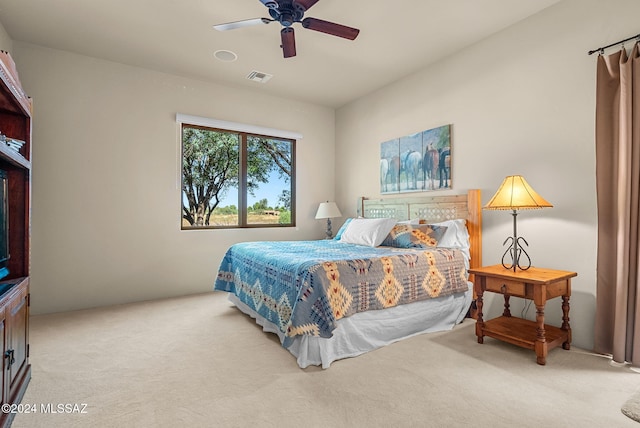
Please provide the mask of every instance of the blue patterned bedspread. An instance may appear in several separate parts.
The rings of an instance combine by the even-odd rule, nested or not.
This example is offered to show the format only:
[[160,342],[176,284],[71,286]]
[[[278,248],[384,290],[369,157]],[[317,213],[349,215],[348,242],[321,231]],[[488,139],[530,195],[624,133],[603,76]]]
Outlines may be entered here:
[[462,252],[445,248],[421,249],[402,249],[387,247],[370,247],[348,244],[333,240],[313,241],[279,241],[239,243],[230,247],[222,261],[217,276],[214,289],[234,293],[243,302],[277,326],[286,336],[283,346],[288,347],[295,335],[331,337],[338,319],[363,311],[381,309],[425,299],[467,291],[467,273]]

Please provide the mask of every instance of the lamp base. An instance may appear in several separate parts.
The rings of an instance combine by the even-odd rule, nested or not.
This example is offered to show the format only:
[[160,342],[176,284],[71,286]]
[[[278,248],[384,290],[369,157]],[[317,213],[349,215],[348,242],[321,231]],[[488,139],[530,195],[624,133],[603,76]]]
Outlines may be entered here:
[[[529,269],[531,266],[531,260],[521,243],[528,245],[527,241],[522,237],[513,237],[509,237],[504,241],[503,245],[507,244],[507,242],[512,242],[502,255],[502,264],[505,269],[516,271],[516,269],[525,270]],[[526,266],[521,265],[521,258],[523,255],[526,259]],[[508,256],[510,257],[511,261],[505,260]]]
[[[503,243],[504,245],[510,242],[510,244],[502,256],[502,264],[505,269],[509,269],[515,272],[518,267],[521,270],[528,270],[531,266],[531,260],[521,243],[522,242],[528,246],[528,242],[522,237],[517,237],[517,211],[514,209],[512,213],[513,219],[513,236],[507,238]],[[520,263],[520,259],[523,254],[527,261],[527,265],[523,267]],[[511,263],[509,264],[504,261],[508,254],[511,259]]]
[[331,221],[328,217],[327,222],[326,236],[325,239],[332,239],[333,237],[331,222]]

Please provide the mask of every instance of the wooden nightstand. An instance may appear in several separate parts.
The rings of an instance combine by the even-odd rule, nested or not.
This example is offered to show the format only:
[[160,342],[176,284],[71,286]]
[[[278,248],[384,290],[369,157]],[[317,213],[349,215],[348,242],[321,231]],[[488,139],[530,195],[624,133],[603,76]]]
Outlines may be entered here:
[[[560,345],[566,350],[570,349],[571,337],[571,329],[569,323],[569,300],[571,293],[571,278],[578,275],[574,272],[531,267],[527,270],[509,270],[500,265],[469,269],[469,273],[475,274],[474,287],[477,298],[477,315],[476,332],[478,343],[482,344],[484,336],[488,336],[535,351],[538,365],[545,365],[548,351]],[[502,316],[488,321],[483,321],[483,295],[485,291],[504,294],[504,310]],[[510,296],[518,297],[533,300],[536,307],[536,318],[535,322],[512,316],[509,309],[509,302]],[[561,328],[544,324],[544,312],[546,300],[562,296],[563,322]]]

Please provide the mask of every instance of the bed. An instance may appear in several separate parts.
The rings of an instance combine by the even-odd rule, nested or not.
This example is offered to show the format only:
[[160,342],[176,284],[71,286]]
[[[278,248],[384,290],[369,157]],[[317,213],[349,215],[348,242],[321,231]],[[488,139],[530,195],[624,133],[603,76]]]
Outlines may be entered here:
[[[235,244],[228,249],[220,265],[213,290],[229,292],[229,299],[239,310],[255,319],[264,331],[276,334],[284,348],[294,355],[300,368],[316,365],[327,368],[336,360],[356,356],[418,334],[451,329],[467,315],[473,300],[473,287],[467,272],[468,268],[481,266],[481,214],[479,190],[470,190],[466,194],[403,198],[374,199],[360,198],[356,218],[347,220],[333,240],[253,242]],[[368,238],[357,227],[364,223],[393,226],[389,234],[383,226],[384,242],[359,242],[359,237]],[[406,235],[424,239],[436,239],[428,245],[406,245]],[[428,230],[429,236],[419,233]]]

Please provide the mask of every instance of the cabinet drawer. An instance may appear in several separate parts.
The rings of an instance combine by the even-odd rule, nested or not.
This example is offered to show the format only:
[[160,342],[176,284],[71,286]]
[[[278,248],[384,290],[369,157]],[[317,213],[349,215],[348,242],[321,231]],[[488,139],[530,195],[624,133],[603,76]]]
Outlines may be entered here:
[[498,278],[486,277],[486,290],[488,291],[516,296],[525,297],[525,284],[522,282],[514,281],[503,279]]

